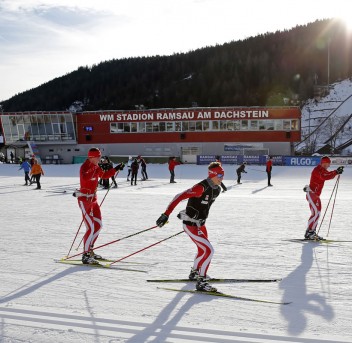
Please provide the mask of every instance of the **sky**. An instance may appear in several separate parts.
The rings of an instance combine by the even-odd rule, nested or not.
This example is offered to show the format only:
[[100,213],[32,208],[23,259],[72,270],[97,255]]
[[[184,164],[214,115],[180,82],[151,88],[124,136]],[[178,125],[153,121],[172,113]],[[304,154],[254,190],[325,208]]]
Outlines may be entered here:
[[274,0],[248,0],[244,1],[224,0],[125,0],[0,0],[0,101],[5,100],[17,94],[38,86],[55,78],[71,72],[82,66],[91,66],[107,60],[139,56],[170,55],[242,39],[264,33],[288,29],[320,19],[336,17],[352,21],[344,0],[320,1],[318,6],[314,0],[288,0],[279,2]]

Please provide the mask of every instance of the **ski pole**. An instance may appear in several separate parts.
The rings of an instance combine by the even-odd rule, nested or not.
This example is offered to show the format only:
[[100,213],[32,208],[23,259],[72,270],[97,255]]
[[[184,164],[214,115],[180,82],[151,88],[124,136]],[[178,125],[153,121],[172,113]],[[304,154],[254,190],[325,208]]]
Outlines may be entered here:
[[336,181],[332,192],[328,203],[322,219],[319,227],[317,233],[318,234],[324,221],[325,216],[327,212],[330,202],[334,193],[336,187],[338,183],[339,179],[340,176],[339,175]]
[[[108,189],[103,198],[100,204],[99,203],[99,207],[101,207],[104,201],[112,186],[112,184],[111,184]],[[85,236],[83,236],[79,244],[75,250],[78,251],[79,248],[83,241],[84,237]],[[86,214],[85,215],[80,225],[80,227],[81,227],[85,218]],[[117,171],[114,176],[115,177],[117,176],[118,172],[119,171]],[[75,240],[77,236],[78,235],[76,235]],[[69,255],[68,253],[67,255]]]
[[262,172],[266,172],[266,171],[258,169],[252,168],[247,168],[247,170],[257,171]]
[[332,208],[330,219],[329,223],[327,236],[329,236],[329,233],[331,225],[332,218],[334,211],[335,204],[336,198],[337,193],[339,184],[340,174],[337,179],[337,185],[335,193],[335,195]]
[[110,263],[107,265],[108,267],[127,258],[145,250],[146,250],[169,239],[170,239],[184,232],[185,231],[181,231],[177,233],[164,239],[157,242],[146,247],[128,255]]
[[[135,233],[129,235],[113,241],[107,243],[99,246],[93,249],[96,250],[103,247],[117,242],[131,237],[153,229],[159,226],[156,226],[158,225],[151,227]],[[64,260],[70,259],[72,258],[83,254],[87,252],[85,250],[84,252],[78,253],[74,255],[70,256],[66,256],[66,257],[61,260]]]

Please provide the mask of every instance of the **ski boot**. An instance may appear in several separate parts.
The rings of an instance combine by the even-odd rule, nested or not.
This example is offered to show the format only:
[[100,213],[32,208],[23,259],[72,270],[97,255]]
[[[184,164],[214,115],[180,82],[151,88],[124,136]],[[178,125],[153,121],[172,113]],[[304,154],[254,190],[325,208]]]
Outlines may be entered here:
[[307,229],[304,237],[307,240],[311,240],[315,241],[324,240],[324,238],[319,236],[315,231],[316,230],[309,231],[311,230]]
[[82,256],[82,263],[84,264],[86,264],[95,265],[100,263],[98,261],[93,258],[95,257],[90,256],[90,253],[84,253]]
[[189,275],[189,280],[193,281],[197,280],[197,279],[199,276],[199,271],[197,269],[191,268],[191,271]]
[[208,292],[217,292],[217,288],[214,287],[209,284],[205,276],[200,276],[197,278],[197,282],[196,287],[197,291]]

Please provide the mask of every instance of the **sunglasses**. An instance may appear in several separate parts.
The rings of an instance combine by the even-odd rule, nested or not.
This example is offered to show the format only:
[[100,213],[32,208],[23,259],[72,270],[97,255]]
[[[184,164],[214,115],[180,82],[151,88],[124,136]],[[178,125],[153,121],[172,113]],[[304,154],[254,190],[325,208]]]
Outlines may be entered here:
[[223,178],[224,176],[224,174],[217,174],[218,179],[219,178]]

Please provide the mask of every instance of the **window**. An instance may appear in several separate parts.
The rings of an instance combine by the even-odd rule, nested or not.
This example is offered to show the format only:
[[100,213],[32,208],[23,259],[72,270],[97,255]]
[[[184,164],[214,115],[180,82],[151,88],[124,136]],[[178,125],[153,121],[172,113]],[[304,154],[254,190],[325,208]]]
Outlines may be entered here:
[[174,123],[172,122],[167,122],[166,124],[166,128],[168,132],[174,131]]
[[215,131],[219,130],[219,121],[212,121],[212,130]]
[[240,121],[234,121],[234,130],[236,131],[240,130]]
[[291,125],[290,120],[283,120],[283,130],[288,131],[290,130]]
[[265,122],[266,126],[266,130],[274,130],[274,121],[272,120],[266,120]]
[[284,130],[283,129],[283,121],[279,119],[278,120],[274,120],[275,126],[275,130],[280,131]]
[[299,121],[295,119],[293,120],[291,120],[291,130],[299,130]]
[[153,132],[153,127],[152,123],[148,122],[146,124],[146,132]]
[[203,124],[203,131],[208,131],[210,128],[210,122],[208,121],[204,121]]
[[130,123],[131,127],[131,132],[137,132],[137,123]]
[[249,129],[253,131],[257,131],[258,129],[258,121],[256,120],[250,120],[249,123]]
[[197,121],[196,124],[196,131],[202,131],[203,129],[202,121]]
[[182,131],[189,131],[189,122],[182,122]]
[[248,130],[248,120],[241,120],[241,130]]
[[124,127],[123,125],[123,132],[131,132],[130,127],[130,123],[123,123]]
[[190,122],[189,123],[189,131],[195,131],[196,129],[196,123],[192,121]]

